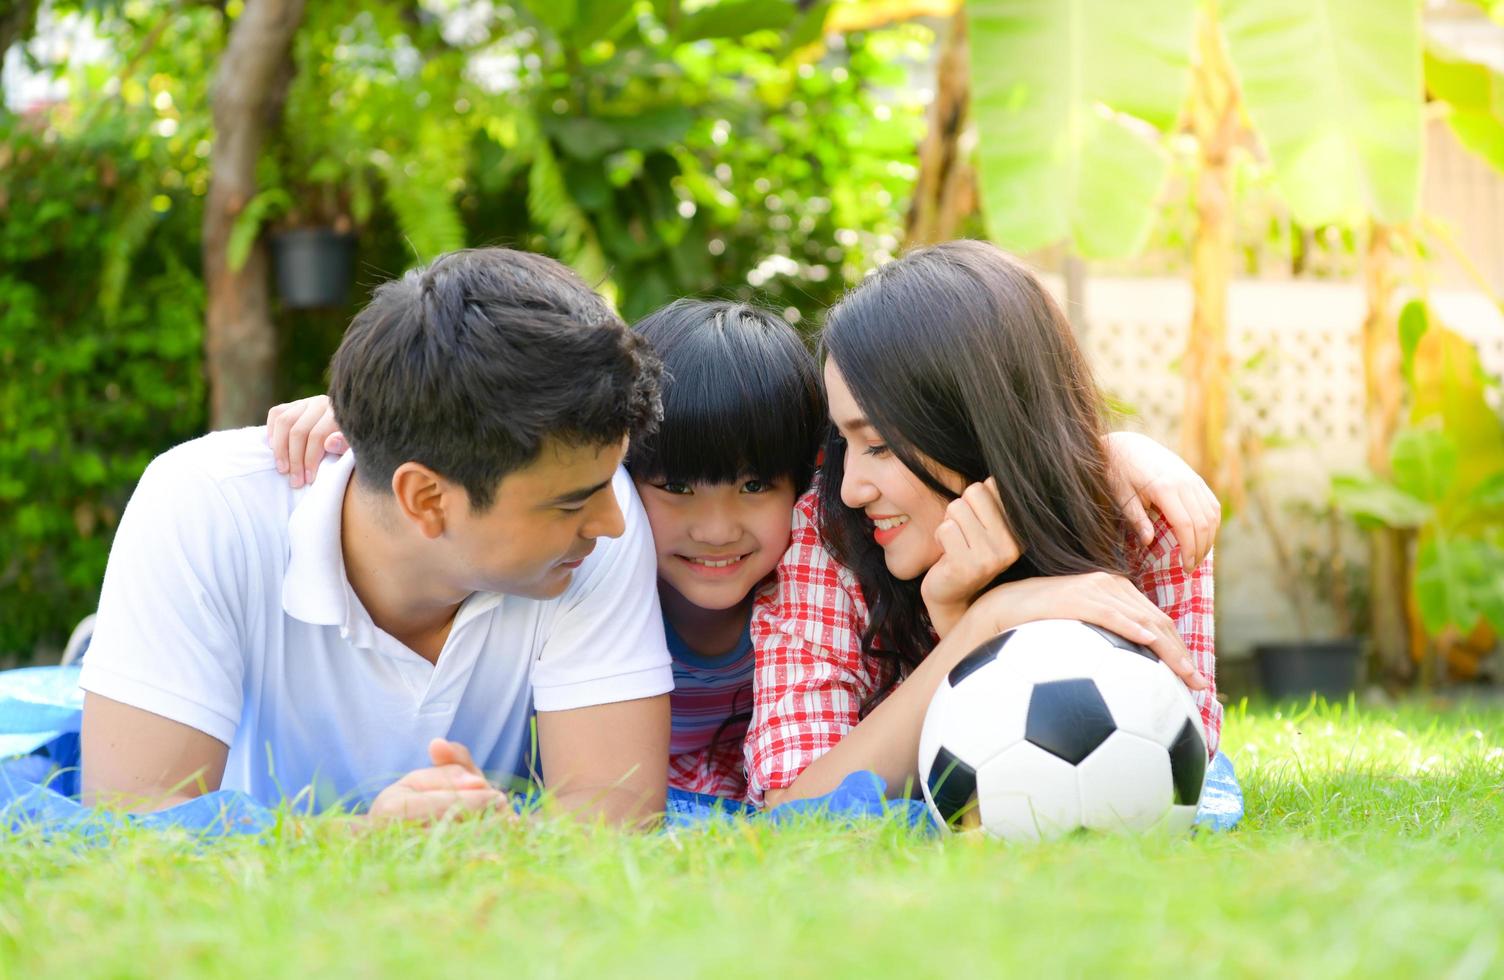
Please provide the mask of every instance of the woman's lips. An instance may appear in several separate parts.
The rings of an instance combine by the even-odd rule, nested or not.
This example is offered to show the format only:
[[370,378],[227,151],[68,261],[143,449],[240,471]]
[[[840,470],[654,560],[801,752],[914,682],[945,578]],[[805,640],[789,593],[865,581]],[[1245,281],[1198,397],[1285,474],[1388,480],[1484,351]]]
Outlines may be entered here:
[[895,539],[907,526],[909,521],[906,515],[881,515],[868,517],[873,521],[873,537],[878,545],[885,547]]

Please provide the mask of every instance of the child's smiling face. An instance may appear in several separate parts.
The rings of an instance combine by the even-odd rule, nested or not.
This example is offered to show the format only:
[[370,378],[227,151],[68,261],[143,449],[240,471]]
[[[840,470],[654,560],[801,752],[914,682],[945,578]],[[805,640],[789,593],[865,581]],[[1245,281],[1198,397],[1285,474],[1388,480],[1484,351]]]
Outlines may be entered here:
[[789,544],[795,493],[787,477],[766,481],[748,477],[733,483],[680,483],[658,480],[635,481],[653,533],[660,578],[692,604],[708,611],[735,608],[773,570]]

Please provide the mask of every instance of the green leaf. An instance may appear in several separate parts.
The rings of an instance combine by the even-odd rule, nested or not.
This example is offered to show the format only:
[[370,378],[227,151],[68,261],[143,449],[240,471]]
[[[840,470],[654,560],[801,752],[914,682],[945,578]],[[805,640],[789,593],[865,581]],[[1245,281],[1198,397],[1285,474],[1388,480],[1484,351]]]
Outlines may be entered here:
[[575,44],[584,47],[615,34],[632,10],[635,0],[578,0],[576,19],[571,35]]
[[1247,112],[1270,154],[1277,183],[1300,224],[1352,223],[1371,213],[1385,223],[1399,224],[1412,218],[1418,207],[1423,146],[1420,2],[1414,0],[1222,0],[1219,17]]
[[978,134],[978,176],[988,233],[1006,247],[1025,252],[1068,238],[1084,256],[1128,256],[1141,248],[1156,215],[1155,203],[1168,167],[1159,137],[1175,122],[1186,92],[1193,5],[1185,0],[1144,0],[1132,3],[1092,3],[1087,0],[973,0],[968,6],[972,110]]
[[1331,481],[1332,496],[1337,508],[1365,524],[1374,524],[1394,528],[1416,528],[1429,521],[1433,513],[1432,507],[1389,482],[1370,474],[1334,476]]
[[1405,305],[1400,314],[1398,322],[1398,329],[1402,358],[1402,373],[1406,380],[1413,382],[1414,352],[1429,326],[1428,308],[1423,300],[1412,300]]
[[784,58],[802,49],[823,39],[826,21],[834,0],[818,0],[795,19],[781,53]]
[[682,42],[716,38],[738,38],[758,30],[782,30],[794,20],[796,9],[792,0],[720,0],[715,3],[695,10],[682,17],[677,39]]
[[1480,614],[1470,601],[1471,585],[1468,575],[1469,562],[1464,542],[1442,534],[1433,534],[1423,538],[1417,549],[1414,589],[1423,624],[1428,632],[1434,635],[1450,625],[1466,630],[1475,626]]
[[557,35],[563,35],[576,25],[578,18],[578,5],[576,0],[523,0],[523,4],[534,17]]
[[280,188],[270,188],[257,193],[234,219],[227,242],[227,261],[231,269],[237,272],[244,267],[253,246],[261,231],[262,226],[267,220],[291,207],[292,201],[288,193]]
[[1413,425],[1435,426],[1446,433],[1459,459],[1456,491],[1465,494],[1492,473],[1504,471],[1504,425],[1490,403],[1489,385],[1475,344],[1435,320],[1433,311],[1430,327],[1415,346],[1410,391],[1410,420]]
[[1403,429],[1394,438],[1390,456],[1395,485],[1410,496],[1429,504],[1438,503],[1446,496],[1457,478],[1458,454],[1456,444],[1449,434],[1439,428]]
[[668,105],[646,110],[629,119],[613,120],[624,145],[641,150],[650,150],[675,147],[682,142],[694,122],[694,115],[688,108],[678,105]]
[[1497,170],[1504,171],[1504,77],[1486,65],[1469,61],[1432,41],[1427,45],[1424,61],[1426,87],[1433,97],[1446,105],[1448,125],[1461,143],[1472,152],[1482,157]]
[[622,140],[617,128],[602,120],[585,116],[551,117],[545,124],[545,130],[556,139],[561,149],[569,156],[579,160],[595,160],[621,145]]

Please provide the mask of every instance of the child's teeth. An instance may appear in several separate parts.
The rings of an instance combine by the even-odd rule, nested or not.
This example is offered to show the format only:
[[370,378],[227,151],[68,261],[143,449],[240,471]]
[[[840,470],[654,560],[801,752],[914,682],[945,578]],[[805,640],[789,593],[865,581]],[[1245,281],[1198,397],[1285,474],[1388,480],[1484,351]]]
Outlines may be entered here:
[[740,560],[740,557],[714,561],[699,559],[691,559],[695,562],[709,568],[721,568],[730,566]]

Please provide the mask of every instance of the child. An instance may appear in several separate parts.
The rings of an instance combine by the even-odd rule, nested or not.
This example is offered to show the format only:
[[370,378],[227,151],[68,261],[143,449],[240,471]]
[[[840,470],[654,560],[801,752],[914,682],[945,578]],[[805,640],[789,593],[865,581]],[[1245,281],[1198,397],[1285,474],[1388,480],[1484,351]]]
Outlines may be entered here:
[[636,327],[665,363],[664,418],[656,434],[631,445],[626,463],[648,515],[658,557],[659,592],[676,685],[671,700],[673,726],[669,778],[675,788],[739,799],[745,794],[742,742],[751,708],[753,656],[748,628],[753,599],[772,585],[770,575],[788,545],[794,501],[808,488],[826,421],[816,362],[793,329],[778,316],[745,304],[681,300],[645,318]]

